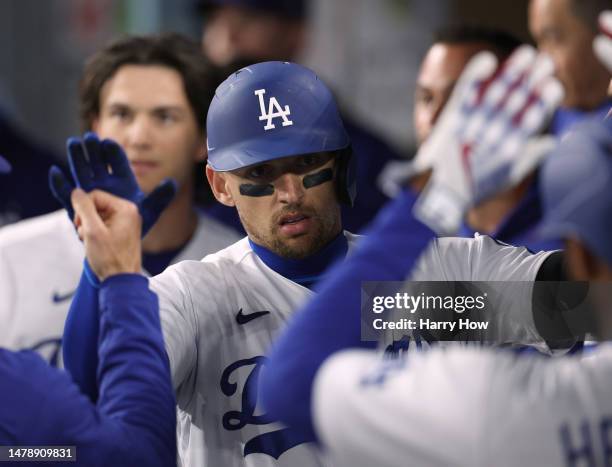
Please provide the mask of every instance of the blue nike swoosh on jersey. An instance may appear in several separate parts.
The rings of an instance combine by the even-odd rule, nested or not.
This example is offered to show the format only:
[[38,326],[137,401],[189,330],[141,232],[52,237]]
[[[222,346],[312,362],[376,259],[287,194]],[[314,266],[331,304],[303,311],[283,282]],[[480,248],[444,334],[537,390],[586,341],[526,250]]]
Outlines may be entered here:
[[242,308],[241,308],[237,314],[236,317],[236,321],[239,325],[243,325],[253,320],[268,314],[271,312],[269,311],[261,311],[253,312],[248,314],[244,314]]
[[64,294],[61,294],[57,292],[54,292],[52,298],[53,303],[60,303],[70,299],[71,298],[75,295],[76,291],[76,289],[72,291]]

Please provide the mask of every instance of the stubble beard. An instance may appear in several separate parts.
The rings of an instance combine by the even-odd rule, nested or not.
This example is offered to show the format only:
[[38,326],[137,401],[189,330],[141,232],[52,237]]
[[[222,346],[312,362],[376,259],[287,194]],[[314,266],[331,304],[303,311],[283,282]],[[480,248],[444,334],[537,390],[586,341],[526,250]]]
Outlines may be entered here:
[[[306,258],[318,252],[340,233],[341,227],[339,208],[335,211],[329,210],[321,214],[309,209],[291,207],[287,207],[277,215],[273,216],[266,231],[260,231],[247,221],[238,209],[238,214],[243,225],[249,236],[255,243],[264,247],[283,258],[297,260]],[[278,221],[282,215],[297,210],[304,213],[311,219],[312,227],[308,233],[293,237],[285,237],[281,235]]]

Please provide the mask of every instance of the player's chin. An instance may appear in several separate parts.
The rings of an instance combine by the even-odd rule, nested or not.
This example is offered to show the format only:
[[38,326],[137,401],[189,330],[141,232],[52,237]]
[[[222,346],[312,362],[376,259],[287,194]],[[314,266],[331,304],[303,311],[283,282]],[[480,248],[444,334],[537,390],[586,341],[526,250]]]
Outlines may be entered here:
[[288,237],[278,235],[276,243],[278,252],[284,257],[290,259],[303,259],[310,256],[318,251],[318,240],[314,234],[301,234]]
[[163,180],[165,178],[157,174],[151,174],[141,175],[135,174],[135,177],[138,184],[143,193],[148,194],[152,192]]

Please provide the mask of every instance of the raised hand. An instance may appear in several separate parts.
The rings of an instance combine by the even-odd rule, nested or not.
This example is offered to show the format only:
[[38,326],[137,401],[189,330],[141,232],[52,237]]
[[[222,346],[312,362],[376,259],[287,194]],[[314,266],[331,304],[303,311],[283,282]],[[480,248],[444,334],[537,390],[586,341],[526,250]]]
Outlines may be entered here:
[[142,236],[147,233],[173,198],[176,192],[176,185],[174,181],[166,179],[147,196],[140,190],[123,149],[115,142],[108,139],[101,140],[93,133],[87,133],[81,138],[70,138],[67,142],[68,157],[72,180],[64,175],[60,169],[55,166],[50,169],[49,176],[50,187],[55,197],[66,209],[71,219],[74,219],[74,211],[71,204],[70,195],[75,186],[80,188],[87,192],[94,190],[101,190],[130,201],[136,204],[142,217]]
[[452,234],[457,231],[467,209],[478,202],[518,183],[537,165],[554,146],[553,138],[539,135],[563,97],[561,85],[553,76],[553,64],[547,57],[540,55],[530,46],[521,46],[501,67],[492,53],[482,52],[475,56],[467,66],[431,135],[419,150],[419,157],[434,161],[432,177],[415,206],[415,215],[440,234]]
[[137,208],[134,203],[103,191],[95,190],[87,194],[82,189],[74,189],[71,195],[71,200],[75,210],[75,223],[79,236],[84,243],[87,260],[92,270],[101,281],[117,273],[141,273],[141,250],[140,246],[141,220]]

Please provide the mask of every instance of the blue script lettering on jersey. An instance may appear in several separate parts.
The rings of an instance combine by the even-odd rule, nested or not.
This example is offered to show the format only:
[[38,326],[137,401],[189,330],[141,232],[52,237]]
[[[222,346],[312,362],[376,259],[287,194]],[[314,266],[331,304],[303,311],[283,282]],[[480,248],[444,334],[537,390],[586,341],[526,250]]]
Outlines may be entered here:
[[[267,414],[255,415],[258,392],[259,373],[267,361],[265,356],[257,356],[251,358],[237,361],[228,366],[222,373],[220,384],[222,392],[229,398],[239,392],[238,383],[232,381],[232,375],[241,368],[253,366],[245,382],[241,395],[241,411],[228,411],[223,415],[222,422],[224,428],[230,431],[239,430],[248,425],[265,425],[274,422]],[[286,451],[306,441],[303,437],[290,428],[286,428],[255,436],[245,444],[243,453],[244,457],[253,453],[263,453],[277,459]]]
[[395,340],[385,348],[385,354],[388,356],[392,356],[397,357],[404,353],[409,351],[411,347],[419,351],[438,345],[437,339],[427,330],[420,330],[415,330],[412,337],[405,335],[399,340]]
[[362,387],[377,386],[383,386],[391,376],[396,374],[406,366],[406,358],[399,356],[401,357],[385,359],[381,362],[374,371],[366,375],[360,380],[360,384]]
[[[605,416],[598,422],[591,422],[588,420],[582,420],[577,427],[573,426],[569,423],[564,423],[560,428],[559,432],[561,444],[566,461],[566,466],[577,466],[581,465],[592,466],[597,465],[596,459],[603,458],[604,465],[608,467],[612,467],[612,416]],[[596,452],[600,445],[602,450],[601,455]]]

